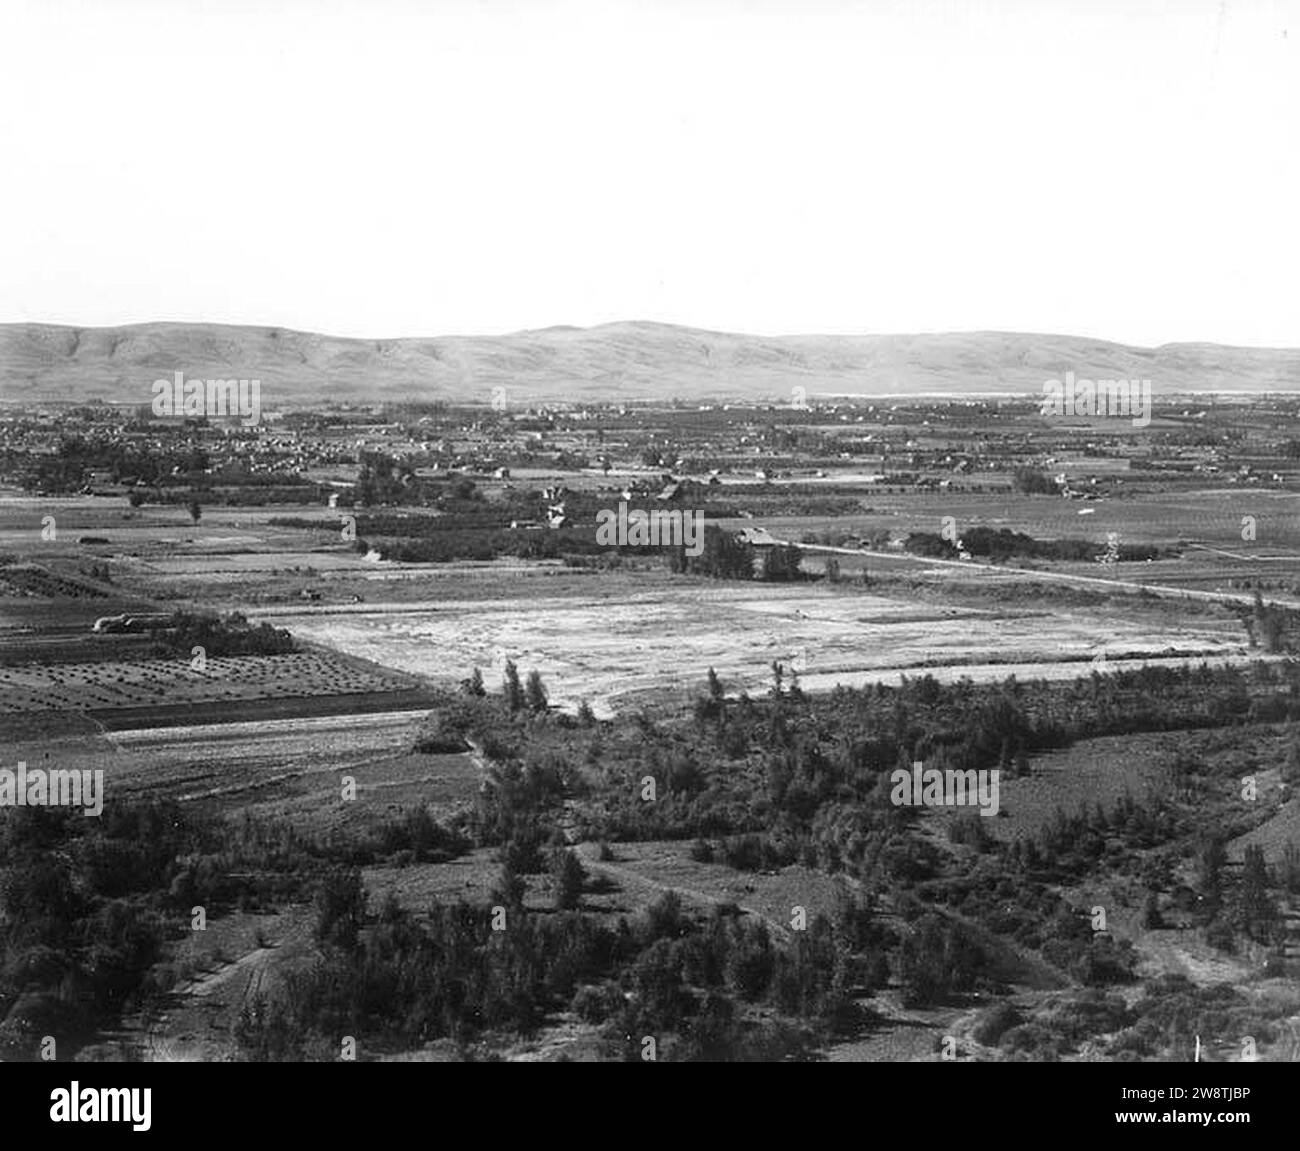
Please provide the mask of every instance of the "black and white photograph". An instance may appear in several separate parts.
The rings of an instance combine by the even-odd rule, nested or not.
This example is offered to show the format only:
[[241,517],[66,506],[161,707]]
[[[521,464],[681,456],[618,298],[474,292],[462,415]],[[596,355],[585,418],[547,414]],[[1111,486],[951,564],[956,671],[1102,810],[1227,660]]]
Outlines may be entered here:
[[[1245,1126],[1268,1071],[1190,1065],[1300,1062],[1300,3],[1277,0],[0,0],[0,1063],[42,1065],[42,1121],[160,1132],[148,1110],[212,1074],[148,1063],[1108,1063],[1097,1128]],[[1001,1083],[1088,1084],[1091,1070],[1002,1073]],[[891,1092],[924,1073],[894,1068]]]

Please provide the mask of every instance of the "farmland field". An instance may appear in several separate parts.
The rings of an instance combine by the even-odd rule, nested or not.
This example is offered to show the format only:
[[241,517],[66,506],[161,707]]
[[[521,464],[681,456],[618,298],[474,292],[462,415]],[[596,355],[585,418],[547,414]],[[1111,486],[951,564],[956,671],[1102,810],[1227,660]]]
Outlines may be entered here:
[[[103,732],[86,732],[19,740],[6,744],[6,757],[36,766],[52,762],[74,770],[104,770],[107,793],[122,799],[169,800],[265,813],[318,829],[335,827],[416,801],[449,811],[473,799],[483,776],[470,755],[423,755],[411,753],[421,713],[410,711],[209,724]],[[341,801],[341,778],[351,773],[363,802],[352,806]]]
[[356,695],[412,686],[389,675],[362,669],[316,652],[271,656],[205,659],[201,671],[182,658],[61,664],[51,668],[0,668],[0,715],[49,710],[84,710],[93,714],[159,705],[191,708],[198,717],[208,705],[320,695]]

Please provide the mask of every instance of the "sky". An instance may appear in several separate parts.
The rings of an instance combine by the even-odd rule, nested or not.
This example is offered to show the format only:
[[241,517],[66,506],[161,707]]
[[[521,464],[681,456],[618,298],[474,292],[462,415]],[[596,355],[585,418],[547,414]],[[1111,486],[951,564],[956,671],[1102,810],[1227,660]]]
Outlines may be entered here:
[[1300,0],[1257,3],[1135,0],[786,0],[608,0],[590,2],[246,0],[0,0],[0,319],[95,326],[162,320],[262,324],[373,338],[500,332],[643,319],[760,334],[1002,330],[1077,334],[1149,346],[1177,340],[1300,347]]

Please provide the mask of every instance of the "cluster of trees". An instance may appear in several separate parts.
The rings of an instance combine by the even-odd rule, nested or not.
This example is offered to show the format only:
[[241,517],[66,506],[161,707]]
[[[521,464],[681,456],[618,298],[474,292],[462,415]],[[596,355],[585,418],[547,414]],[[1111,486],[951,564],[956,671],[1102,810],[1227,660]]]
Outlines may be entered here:
[[[718,906],[703,921],[687,915],[677,894],[668,891],[632,921],[624,917],[611,927],[563,907],[548,913],[525,911],[517,899],[502,905],[436,904],[418,921],[390,898],[376,914],[369,914],[358,874],[342,871],[327,875],[318,894],[316,936],[324,954],[314,966],[289,977],[283,995],[249,1004],[235,1031],[247,1059],[337,1059],[340,1036],[349,1033],[373,1049],[410,1048],[442,1037],[465,1042],[487,1029],[533,1032],[549,1012],[569,1007],[585,1021],[602,1027],[611,1054],[639,1061],[643,1036],[655,1036],[660,1060],[775,1058],[806,1055],[817,1036],[853,1027],[856,1014],[854,1000],[885,984],[890,971],[885,951],[890,937],[865,904],[846,897],[833,917],[816,916],[790,940],[777,939],[767,922],[744,916],[733,906]],[[785,1019],[762,1022],[746,1006],[764,1007]]]
[[796,545],[774,545],[757,548],[732,533],[712,525],[705,525],[702,550],[699,556],[688,555],[684,546],[671,549],[668,558],[669,568],[673,573],[699,575],[719,579],[749,580],[756,579],[772,582],[791,582],[806,578],[801,570],[802,552]]
[[1052,495],[1059,495],[1059,488],[1051,477],[1030,467],[1021,466],[1014,469],[1012,475],[1012,486],[1017,492],[1033,495],[1037,494]]
[[1105,857],[1113,868],[1125,862],[1119,849],[1127,849],[1130,855],[1167,843],[1186,830],[1186,824],[1171,805],[1157,795],[1144,804],[1126,794],[1107,810],[1099,802],[1090,809],[1082,806],[1072,815],[1057,806],[1051,820],[1036,837],[1017,840],[1013,849],[1014,856],[1029,872],[1063,882],[1089,872]]
[[[201,509],[196,493],[201,494],[205,502],[228,507],[260,507],[268,505],[311,505],[323,503],[330,489],[321,484],[303,482],[296,476],[259,473],[253,476],[241,477],[224,472],[217,477],[175,477],[167,487],[131,487],[127,493],[128,504],[135,509],[152,503],[164,506],[184,506],[190,513],[195,523],[199,522]],[[289,517],[285,522],[297,526],[319,526]]]
[[[63,1053],[75,1048],[96,1028],[112,1024],[124,1008],[137,997],[166,940],[185,929],[192,905],[200,904],[212,911],[233,898],[256,898],[258,886],[229,877],[228,859],[261,856],[247,836],[236,831],[224,847],[214,826],[186,817],[175,804],[134,806],[119,803],[107,808],[98,820],[84,820],[61,809],[13,808],[0,825],[0,868],[5,929],[0,935],[0,1019],[0,1058],[36,1059],[41,1036],[55,1035]],[[292,852],[295,845],[281,841],[280,847]]]
[[902,988],[904,1006],[924,1006],[942,1002],[957,994],[971,991],[989,963],[983,950],[963,925],[951,921],[932,911],[921,916],[903,936],[898,951],[898,973]]
[[1104,1049],[1107,1057],[1116,1061],[1191,1060],[1199,1039],[1201,1061],[1236,1061],[1246,1055],[1245,1040],[1259,1047],[1276,1040],[1283,1029],[1286,1007],[1224,983],[1198,987],[1185,975],[1163,975],[1145,982],[1136,996],[1122,996],[1103,987],[1087,988],[1060,997],[1050,1013],[1040,1012],[1029,1022],[1011,1003],[998,1003],[981,1014],[971,1034],[980,1043],[999,1047],[1013,1060],[1055,1061],[1101,1035],[1111,1036]]
[[795,582],[805,577],[800,568],[803,552],[795,545],[775,545],[763,549],[760,577],[765,582]]
[[353,821],[346,830],[336,829],[311,847],[315,854],[336,864],[351,866],[368,866],[383,862],[397,867],[413,863],[434,863],[447,862],[462,855],[474,846],[466,817],[459,817],[444,824],[434,820],[425,808],[421,806],[389,813],[369,821]]
[[1250,613],[1245,622],[1252,646],[1261,645],[1266,652],[1275,653],[1289,650],[1291,633],[1294,627],[1297,613],[1279,604],[1265,604],[1260,591],[1256,588]]
[[573,912],[551,915],[507,914],[504,930],[493,930],[493,909],[461,903],[433,905],[420,923],[390,899],[361,931],[366,912],[358,880],[344,875],[333,880],[329,895],[318,904],[318,937],[325,953],[314,966],[290,976],[281,995],[247,1006],[235,1032],[245,1056],[255,1060],[337,1059],[341,1035],[353,1035],[365,1045],[414,1047],[440,1037],[467,1040],[481,1029],[503,1028],[526,1032],[536,1029],[546,1011],[566,1001],[582,978],[594,978],[608,968],[617,937],[588,918]]
[[33,456],[21,480],[26,490],[59,494],[78,491],[88,483],[91,472],[106,471],[114,482],[141,480],[155,487],[168,481],[186,484],[200,481],[211,460],[202,448],[188,445],[146,450],[132,443],[109,437],[64,436],[53,454]]
[[547,530],[501,528],[469,531],[446,531],[423,538],[379,539],[371,537],[359,541],[359,550],[375,549],[385,560],[412,563],[447,563],[461,560],[486,561],[506,556],[522,559],[561,559],[568,555],[601,553],[605,551],[581,533],[569,529]]
[[790,939],[778,941],[766,921],[739,916],[734,907],[718,906],[703,924],[684,920],[678,899],[670,892],[651,908],[643,929],[650,941],[620,983],[632,993],[619,1002],[611,997],[604,1005],[577,1004],[592,1022],[605,1022],[610,1039],[622,1048],[627,1058],[637,1058],[636,1041],[640,1036],[673,1033],[678,1041],[669,1048],[669,1058],[697,1060],[732,1060],[759,1057],[751,1028],[742,1022],[748,1005],[760,1005],[809,1026],[813,1034],[786,1031],[781,1046],[793,1045],[800,1054],[812,1037],[851,1032],[859,1021],[855,1000],[884,985],[889,976],[885,933],[862,907],[834,917],[816,916]]
[[[962,549],[972,556],[1002,562],[1011,559],[1037,559],[1078,562],[1094,560],[1105,545],[1083,539],[1038,540],[1026,534],[1005,529],[976,527],[962,532],[961,541]],[[914,532],[907,537],[903,547],[911,553],[938,558],[958,559],[959,551],[953,542],[936,533]],[[1123,562],[1136,562],[1160,557],[1160,549],[1154,545],[1136,544],[1120,544],[1116,557]]]
[[1226,951],[1235,951],[1240,936],[1263,945],[1282,947],[1285,941],[1286,925],[1269,887],[1284,885],[1280,878],[1276,885],[1269,873],[1262,849],[1257,845],[1249,845],[1244,851],[1240,875],[1231,883],[1225,871],[1227,856],[1222,840],[1216,837],[1207,840],[1197,859],[1197,882],[1200,894],[1200,912],[1207,942]]
[[188,657],[195,646],[201,646],[208,657],[270,655],[289,654],[297,650],[294,640],[286,629],[276,628],[266,622],[253,627],[241,613],[232,613],[224,617],[175,611],[168,622],[151,629],[152,642],[160,655],[180,654]]
[[[548,711],[548,697],[539,672],[535,669],[529,670],[526,686],[521,683],[516,663],[508,659],[504,668],[502,695],[506,710],[513,715],[525,710],[536,714]],[[479,669],[475,668],[470,680],[469,688],[470,694],[482,694],[482,684]]]
[[[1008,779],[1029,771],[1029,755],[1100,735],[1218,726],[1255,718],[1299,718],[1293,685],[1298,669],[1281,669],[1254,683],[1235,669],[1184,669],[1151,667],[1064,683],[940,684],[930,676],[909,679],[899,688],[877,685],[808,699],[794,685],[760,700],[743,694],[731,700],[715,673],[695,704],[695,731],[662,731],[649,726],[643,739],[629,739],[609,748],[619,766],[600,811],[586,814],[585,832],[595,839],[677,838],[709,841],[696,850],[749,867],[791,860],[865,876],[878,867],[919,875],[931,867],[925,851],[905,834],[915,812],[889,803],[889,774],[920,759],[926,766],[963,771],[997,768]],[[1058,817],[1037,841],[1025,846],[1024,866],[1045,877],[1093,866],[1110,846],[1123,845],[1130,856],[1183,832],[1172,808],[1125,799],[1109,811]],[[652,804],[640,799],[638,780],[653,777],[658,795]]]
[[1245,1036],[1260,1046],[1275,1040],[1283,1029],[1286,1012],[1265,998],[1247,993],[1225,982],[1199,987],[1183,974],[1165,974],[1144,983],[1141,996],[1121,1015],[1112,1014],[1109,1029],[1117,1032],[1106,1053],[1115,1060],[1138,1061],[1160,1056],[1190,1061],[1200,1039],[1202,1060],[1241,1059]]
[[236,908],[251,910],[301,900],[342,864],[364,865],[407,853],[413,858],[448,858],[470,846],[465,836],[439,827],[423,811],[398,813],[340,840],[306,838],[285,824],[242,818],[230,822],[202,816],[173,803],[135,804],[119,800],[92,821],[61,808],[17,807],[5,811],[0,831],[0,1060],[37,1059],[43,1036],[54,1035],[59,1059],[66,1059],[99,1030],[117,1025],[122,1013],[170,989],[179,977],[179,967],[163,960],[166,943],[194,929],[193,910],[201,907],[207,920]]
[[179,441],[185,433],[178,432],[176,445],[145,449],[132,442],[98,436],[64,436],[55,452],[21,459],[21,482],[26,490],[60,495],[86,489],[94,472],[105,472],[110,483],[131,485],[127,498],[133,508],[148,503],[185,504],[199,491],[205,500],[231,506],[258,506],[281,503],[319,503],[328,489],[289,473],[275,475],[249,471],[245,465],[232,461],[214,469],[211,457],[202,446]]
[[[1040,853],[1033,840],[1017,839],[1011,849],[1001,848],[979,856],[964,873],[950,875],[928,886],[933,898],[942,899],[952,911],[1018,946],[1039,952],[1045,961],[1087,986],[1102,986],[1133,980],[1138,956],[1129,941],[1118,941],[1092,916],[1090,908],[1074,906],[1060,894],[1059,880],[1040,869]],[[1085,870],[1070,874],[1068,882],[1076,882],[1089,873]]]
[[49,1033],[64,1040],[64,1051],[117,1014],[156,958],[179,909],[154,889],[159,875],[171,871],[177,852],[191,845],[188,836],[178,836],[160,812],[127,815],[118,808],[106,810],[101,820],[79,820],[60,809],[12,808],[0,827],[0,868],[5,929],[0,935],[0,1052],[0,1059],[37,1059],[40,1039]]
[[380,452],[361,452],[358,459],[359,467],[354,497],[357,504],[366,507],[388,504],[420,502],[422,486],[412,467]]
[[706,525],[704,529],[701,554],[697,556],[688,555],[684,546],[669,551],[669,569],[676,574],[695,574],[720,579],[750,580],[754,578],[755,564],[755,549],[749,544],[713,525]]
[[[952,862],[911,830],[916,812],[887,802],[889,772],[919,759],[927,765],[965,770],[995,767],[1011,777],[1029,771],[1029,753],[1100,735],[1224,725],[1259,718],[1296,720],[1295,667],[1254,674],[1204,667],[1197,669],[1140,668],[1070,683],[941,684],[926,675],[895,688],[876,686],[809,698],[776,677],[769,697],[731,699],[713,669],[694,709],[695,733],[653,732],[651,747],[619,747],[623,769],[601,815],[583,833],[607,839],[693,838],[692,857],[749,871],[783,867],[794,862],[868,883],[944,888],[953,883]],[[999,846],[976,816],[952,823],[950,840],[972,847],[980,881],[972,887],[953,886],[954,906],[998,934],[1008,934],[1088,985],[1131,980],[1136,958],[1131,947],[1093,929],[1087,918],[1052,891],[1106,866],[1143,876],[1153,852],[1189,836],[1197,814],[1157,793],[1142,803],[1127,795],[1106,809],[1094,804],[1071,815],[1059,810],[1038,835]],[[1265,939],[1269,903],[1257,894],[1245,899],[1240,929]],[[658,798],[649,804],[638,795],[637,781],[649,775],[657,782]],[[713,761],[714,770],[700,770],[696,760]],[[1300,886],[1299,852],[1292,876]],[[944,985],[951,991],[966,985],[959,980]]]

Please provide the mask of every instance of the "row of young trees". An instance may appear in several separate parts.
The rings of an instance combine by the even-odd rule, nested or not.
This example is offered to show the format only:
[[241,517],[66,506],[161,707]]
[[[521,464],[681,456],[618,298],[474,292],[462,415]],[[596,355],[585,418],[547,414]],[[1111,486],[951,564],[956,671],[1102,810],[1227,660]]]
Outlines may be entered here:
[[[507,660],[503,673],[501,697],[507,711],[511,716],[526,711],[538,714],[545,713],[549,707],[548,696],[539,671],[535,669],[529,671],[525,682],[521,682],[517,665],[511,660]],[[461,682],[461,690],[467,696],[481,699],[488,695],[481,671],[476,665],[469,677]]]

